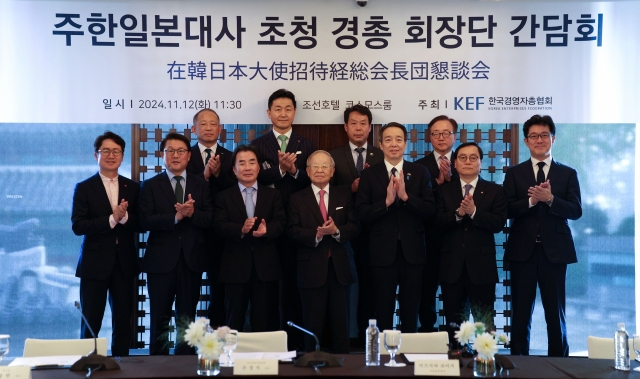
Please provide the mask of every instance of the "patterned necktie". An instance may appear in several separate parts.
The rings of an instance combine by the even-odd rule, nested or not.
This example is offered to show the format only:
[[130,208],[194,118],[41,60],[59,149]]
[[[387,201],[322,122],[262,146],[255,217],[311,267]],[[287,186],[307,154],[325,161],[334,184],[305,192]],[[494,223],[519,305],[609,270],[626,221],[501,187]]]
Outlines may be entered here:
[[439,163],[438,168],[440,171],[440,163],[443,162],[447,162],[448,160],[448,158],[446,156],[442,155],[438,158]]
[[205,161],[205,166],[207,165],[209,160],[211,157],[212,150],[208,148],[204,150],[207,155],[206,154]]
[[[391,175],[395,177],[397,177],[397,174],[398,170],[394,167],[392,167],[391,171]],[[397,193],[396,191],[395,198],[395,203],[397,206],[399,202],[399,198]],[[391,181],[391,178],[390,179]]]
[[[326,192],[325,190],[321,190],[318,192],[319,196],[319,207],[324,221],[326,222],[328,217],[327,215],[327,211],[324,199],[324,196]],[[330,250],[328,250],[328,251],[328,255],[330,258],[331,254]]]
[[176,201],[181,204],[183,203],[184,193],[183,188],[181,184],[182,177],[180,176],[174,176],[175,181],[176,179],[175,191]]
[[248,218],[252,218],[254,217],[255,209],[255,205],[253,199],[253,193],[255,189],[252,187],[248,187],[244,189],[244,190],[246,194],[245,201],[245,206]]
[[468,196],[470,192],[470,190],[474,187],[470,184],[467,184],[463,187],[465,188],[464,197]]
[[287,136],[285,135],[279,135],[277,139],[281,141],[280,147],[280,151],[282,152],[286,152],[287,144]]
[[539,162],[538,164],[537,162],[538,168],[538,170],[536,180],[538,185],[544,182],[545,182],[545,176],[543,168],[545,166],[545,162]]
[[356,165],[356,169],[358,173],[359,177],[361,173],[361,172],[364,168],[364,161],[363,156],[362,154],[365,149],[366,148],[360,147],[354,149],[357,153],[358,155]]

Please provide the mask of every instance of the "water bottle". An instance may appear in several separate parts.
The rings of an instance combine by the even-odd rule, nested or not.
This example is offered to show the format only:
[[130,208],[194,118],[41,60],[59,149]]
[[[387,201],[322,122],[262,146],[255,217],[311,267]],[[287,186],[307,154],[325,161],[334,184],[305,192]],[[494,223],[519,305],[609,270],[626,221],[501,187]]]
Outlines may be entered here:
[[377,320],[373,319],[369,319],[369,326],[366,331],[366,366],[380,366],[380,350],[379,331],[377,327]]
[[617,330],[614,336],[615,365],[615,370],[630,371],[630,361],[629,338],[627,333],[625,330],[625,323],[617,323]]

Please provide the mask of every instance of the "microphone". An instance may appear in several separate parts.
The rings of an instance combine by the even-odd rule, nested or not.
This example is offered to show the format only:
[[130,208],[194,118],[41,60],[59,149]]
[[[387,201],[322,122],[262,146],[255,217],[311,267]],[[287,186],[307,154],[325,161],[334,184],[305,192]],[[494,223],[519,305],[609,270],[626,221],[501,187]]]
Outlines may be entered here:
[[70,367],[70,371],[88,371],[90,375],[90,372],[102,369],[106,370],[120,369],[119,363],[108,357],[97,354],[97,338],[88,321],[83,313],[78,300],[74,304],[80,313],[94,340],[94,350],[86,356],[84,356],[77,361]]
[[315,351],[319,351],[320,349],[320,345],[319,340],[315,334],[297,325],[290,321],[288,321],[287,324],[288,325],[296,328],[304,332],[309,335],[313,336],[316,342],[316,347]]
[[315,334],[297,325],[288,320],[287,325],[296,328],[305,333],[314,337],[316,344],[316,349],[314,352],[310,352],[297,359],[294,365],[296,367],[313,367],[316,372],[319,372],[318,367],[326,366],[331,367],[342,367],[342,362],[335,357],[328,353],[320,351],[320,345],[319,340]]

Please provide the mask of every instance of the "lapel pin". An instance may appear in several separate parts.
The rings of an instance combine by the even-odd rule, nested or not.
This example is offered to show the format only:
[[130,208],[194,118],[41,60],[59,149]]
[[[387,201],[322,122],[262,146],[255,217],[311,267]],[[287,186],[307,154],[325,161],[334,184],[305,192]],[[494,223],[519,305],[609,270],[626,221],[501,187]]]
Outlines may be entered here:
[[375,154],[371,153],[370,152],[370,156],[373,156]]

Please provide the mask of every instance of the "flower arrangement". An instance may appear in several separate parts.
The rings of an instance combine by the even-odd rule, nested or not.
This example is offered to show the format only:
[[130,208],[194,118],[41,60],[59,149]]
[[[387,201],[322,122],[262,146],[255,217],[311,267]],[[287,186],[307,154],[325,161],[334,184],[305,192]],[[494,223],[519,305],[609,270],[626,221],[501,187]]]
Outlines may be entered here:
[[205,318],[198,318],[198,319],[190,323],[184,334],[183,339],[188,345],[197,349],[197,354],[209,359],[217,358],[223,351],[224,343],[224,339],[229,331],[230,329],[226,326],[213,330],[209,324],[209,320]]
[[[473,323],[466,321],[460,325],[460,330],[456,331],[454,336],[459,343],[466,346],[468,350],[472,350],[476,352],[480,358],[485,359],[493,358],[498,351],[498,342],[507,345],[509,342],[509,337],[503,334],[497,336],[495,331],[486,331],[485,323],[479,322]],[[471,343],[473,339],[473,345]]]

